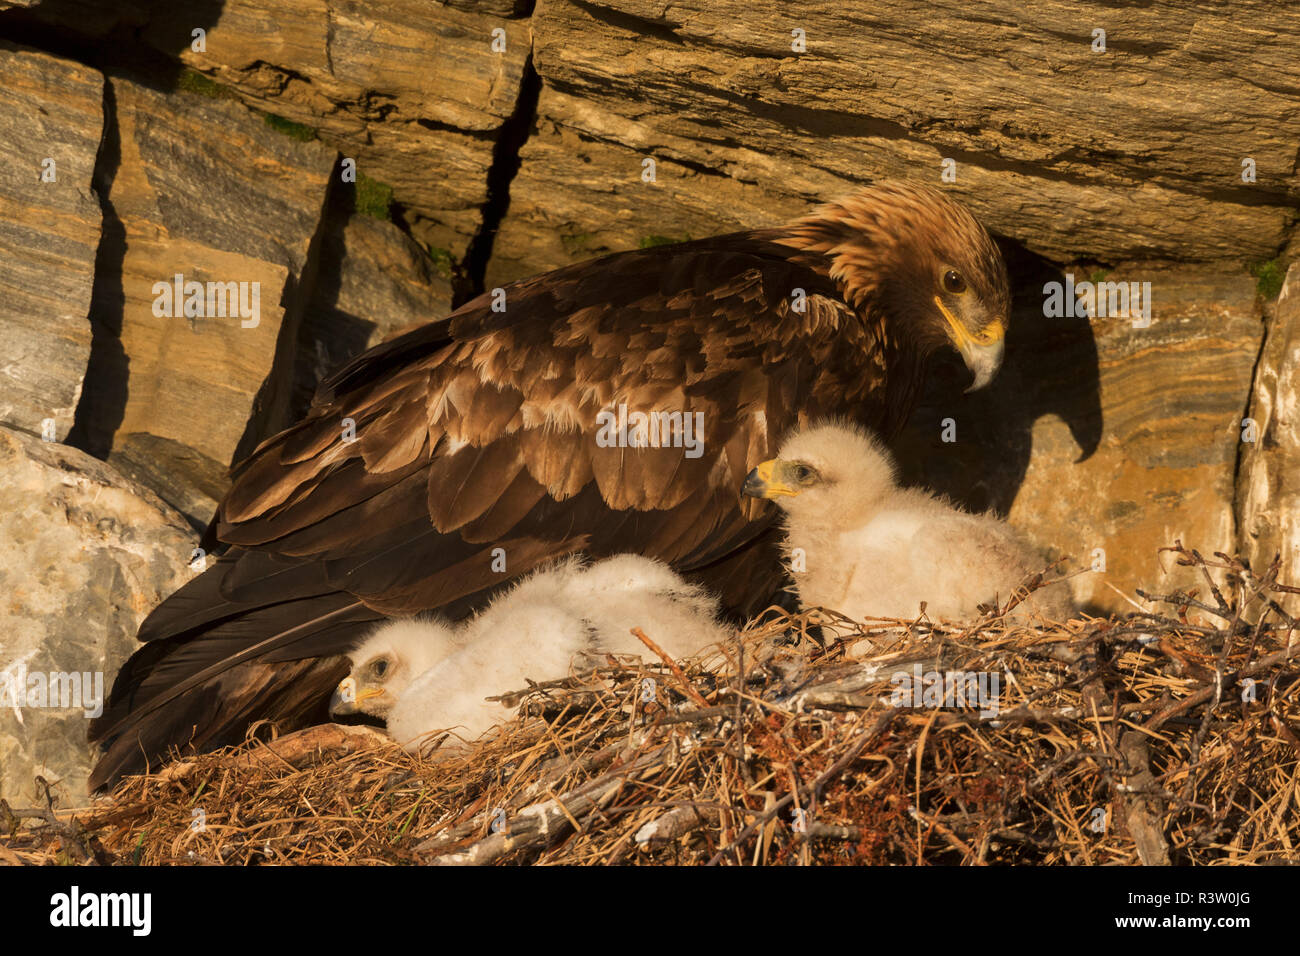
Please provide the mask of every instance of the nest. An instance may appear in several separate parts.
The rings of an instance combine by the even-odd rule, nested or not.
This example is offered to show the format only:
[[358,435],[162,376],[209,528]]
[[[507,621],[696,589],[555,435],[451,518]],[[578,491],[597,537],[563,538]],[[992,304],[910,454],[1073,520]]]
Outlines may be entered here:
[[1277,601],[1300,591],[1278,583],[1278,562],[1260,576],[1222,553],[1209,560],[1178,545],[1169,550],[1203,577],[1203,590],[1142,595],[1154,608],[1113,619],[1086,618],[1031,627],[995,615],[965,628],[918,619],[851,622],[820,611],[795,616],[770,611],[708,657],[678,662],[648,652],[649,661],[611,658],[600,668],[520,691],[521,716],[476,742],[436,737],[423,755],[410,754],[371,728],[328,725],[281,736],[263,725],[240,747],[182,759],[155,773],[126,779],[108,799],[74,813],[0,806],[0,861],[118,864],[366,864],[611,863],[672,864],[1257,864],[1295,859],[1300,841],[1300,719],[1297,623]]

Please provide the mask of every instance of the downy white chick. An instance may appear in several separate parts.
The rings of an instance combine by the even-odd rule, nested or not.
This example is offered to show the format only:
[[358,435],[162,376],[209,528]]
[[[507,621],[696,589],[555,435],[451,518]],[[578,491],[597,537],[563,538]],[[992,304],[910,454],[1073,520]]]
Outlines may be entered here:
[[572,659],[592,649],[592,634],[580,617],[561,604],[512,602],[508,593],[466,626],[464,647],[417,677],[399,697],[387,718],[388,733],[397,741],[413,751],[419,746],[420,739],[436,731],[451,730],[464,740],[473,740],[498,723],[508,720],[515,710],[484,698],[527,687],[527,678],[538,682],[567,676]]
[[[991,513],[972,514],[925,490],[898,487],[892,456],[874,439],[852,426],[831,421],[800,430],[784,442],[776,459],[763,462],[748,474],[743,490],[746,495],[774,500],[785,513],[785,556],[799,555],[793,576],[802,606],[833,609],[857,621],[870,617],[915,618],[924,600],[930,618],[957,620],[977,619],[979,604],[1006,604],[1014,591],[1034,573],[1044,570],[1047,563],[1004,522]],[[1067,585],[1058,582],[1038,590],[1012,612],[1012,619],[1026,620],[1034,612],[1056,619],[1068,617],[1073,609]]]
[[603,653],[650,655],[647,647],[631,633],[631,627],[639,627],[663,650],[674,658],[692,656],[704,648],[727,640],[730,630],[718,623],[720,610],[717,600],[702,587],[689,583],[663,562],[632,554],[621,554],[593,563],[564,582],[563,600],[585,619],[594,634],[596,649]]
[[[663,563],[635,555],[621,555],[587,565],[574,557],[528,576],[493,601],[481,614],[454,629],[439,621],[394,622],[412,626],[387,632],[390,638],[400,636],[404,644],[382,648],[397,660],[413,660],[428,652],[415,647],[423,642],[420,628],[428,628],[431,641],[439,647],[427,670],[388,689],[397,699],[384,713],[390,735],[411,749],[433,731],[452,729],[463,739],[473,739],[513,712],[484,698],[525,687],[527,680],[542,681],[565,677],[575,656],[611,653],[649,655],[648,649],[629,631],[639,626],[673,657],[688,656],[727,638],[729,631],[718,622],[718,603],[700,587],[689,584]],[[357,669],[366,667],[361,655],[385,633],[383,629],[355,652],[358,665],[349,678],[357,683],[357,697],[375,684]]]

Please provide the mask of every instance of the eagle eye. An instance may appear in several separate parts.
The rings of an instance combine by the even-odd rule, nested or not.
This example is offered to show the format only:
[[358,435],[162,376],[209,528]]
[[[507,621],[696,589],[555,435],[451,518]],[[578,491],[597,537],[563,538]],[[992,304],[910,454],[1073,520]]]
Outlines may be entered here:
[[373,677],[382,680],[385,676],[388,670],[388,660],[385,658],[378,658],[371,663],[370,668]]
[[793,476],[799,483],[804,484],[812,483],[817,477],[817,472],[810,466],[801,463],[794,465],[792,470]]
[[949,269],[942,275],[942,284],[944,291],[950,294],[959,294],[965,291],[967,287],[965,280],[956,270]]

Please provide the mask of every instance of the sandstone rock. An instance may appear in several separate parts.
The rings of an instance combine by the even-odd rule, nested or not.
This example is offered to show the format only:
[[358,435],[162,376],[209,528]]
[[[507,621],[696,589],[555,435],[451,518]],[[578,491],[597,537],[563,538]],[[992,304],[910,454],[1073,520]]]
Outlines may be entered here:
[[[614,251],[771,225],[808,212],[812,204],[791,195],[774,195],[753,185],[753,176],[776,174],[773,165],[751,156],[754,167],[736,176],[671,160],[663,146],[666,140],[654,126],[625,120],[614,114],[601,114],[602,136],[594,139],[557,122],[557,116],[594,118],[583,102],[544,87],[539,102],[539,115],[546,117],[521,149],[521,167],[511,186],[511,205],[498,233],[486,278],[490,286]],[[824,188],[830,197],[843,189],[826,175],[802,183],[810,193]],[[644,160],[655,159],[654,182],[643,180]]]
[[[133,432],[117,436],[117,442],[110,456],[111,463],[126,477],[150,489],[171,506],[180,511],[197,531],[204,532],[217,503],[229,487],[228,474],[229,464],[212,458],[183,441],[142,432]],[[197,420],[203,416],[196,411],[192,416]]]
[[[1179,540],[1205,554],[1234,548],[1233,488],[1243,412],[1262,335],[1253,279],[1244,272],[1131,263],[1108,274],[1105,280],[1151,282],[1151,326],[1139,329],[1126,317],[1044,318],[1042,282],[1061,280],[1054,271],[1019,272],[1013,280],[1022,293],[1015,310],[1006,366],[989,389],[967,395],[933,389],[898,445],[908,481],[927,484],[974,508],[994,507],[1053,556],[1070,556],[1066,570],[1092,567],[1094,549],[1103,549],[1106,573],[1086,573],[1072,580],[1077,599],[1096,610],[1132,610],[1133,590],[1192,585],[1191,573],[1156,551]],[[943,442],[944,419],[952,418],[956,441]],[[1085,280],[1078,267],[1064,270]]]
[[[108,253],[101,255],[100,282],[112,283],[118,294],[97,305],[96,319],[108,330],[120,329],[120,345],[93,368],[84,410],[87,450],[102,454],[153,487],[197,523],[207,522],[225,479],[220,477],[238,454],[286,421],[290,362],[272,376],[277,347],[289,347],[307,297],[301,289],[313,280],[309,254],[335,155],[317,142],[299,142],[274,132],[239,103],[181,93],[165,94],[126,80],[113,80],[116,128],[107,203],[113,225]],[[176,277],[203,284],[197,300],[185,289],[176,297]],[[201,305],[201,315],[184,315],[186,301]]]
[[[555,230],[578,239],[567,258],[583,258],[589,248],[626,248],[629,235],[693,233],[705,209],[727,226],[737,205],[781,212],[798,200],[829,199],[873,178],[904,177],[939,183],[942,159],[956,161],[956,189],[993,228],[1060,262],[1079,256],[1106,262],[1151,258],[1239,260],[1272,257],[1293,227],[1300,184],[1293,156],[1300,129],[1289,62],[1300,41],[1300,18],[1283,8],[1247,5],[1193,13],[1170,1],[1123,9],[1102,3],[1048,3],[1027,21],[1010,1],[983,5],[981,14],[894,6],[855,13],[829,1],[801,5],[797,12],[725,0],[691,0],[668,7],[656,0],[541,0],[532,18],[536,67],[545,84],[538,111],[539,141],[529,141],[504,226],[501,275],[512,275],[529,238]],[[676,206],[630,188],[645,154],[665,167],[692,171],[673,178]],[[1258,183],[1242,183],[1242,160],[1254,160]],[[1107,31],[1107,52],[1094,52],[1094,28]],[[806,53],[793,52],[794,30],[804,31]],[[554,243],[545,245],[545,265],[558,259]],[[557,165],[569,188],[555,189]]]
[[[469,3],[444,6],[417,0],[395,0],[381,4],[342,3],[337,0],[228,0],[207,32],[205,52],[167,49],[176,32],[170,16],[149,23],[144,38],[240,94],[247,102],[318,130],[322,138],[356,161],[361,172],[392,187],[395,199],[411,209],[408,220],[420,240],[460,258],[481,224],[480,209],[487,200],[487,175],[497,134],[516,106],[530,45],[529,22],[501,16],[517,12],[517,4],[500,0],[485,8]],[[493,50],[494,30],[505,44],[503,53]]]
[[[1277,554],[1283,561],[1282,581],[1294,585],[1300,584],[1300,266],[1294,265],[1288,271],[1261,353],[1248,413],[1253,423],[1254,441],[1242,442],[1237,489],[1238,547],[1257,571],[1263,572]],[[1300,614],[1300,596],[1274,596],[1293,614]]]
[[295,390],[293,408],[296,417],[305,411],[319,381],[360,353],[407,328],[441,318],[450,312],[452,294],[449,279],[417,244],[392,223],[344,210],[341,215],[328,215],[320,241],[322,246],[318,278],[300,330],[295,355]]
[[[348,219],[342,233],[343,253],[337,277],[338,291],[332,307],[373,325],[366,342],[369,347],[408,326],[444,317],[450,310],[451,289],[447,277],[417,244],[391,223],[360,215],[355,215]],[[322,280],[317,290],[326,285]]]
[[[7,598],[0,610],[0,794],[14,805],[32,806],[36,797],[32,778],[38,773],[52,783],[63,807],[86,804],[86,780],[94,758],[86,738],[89,712],[108,692],[117,670],[135,646],[137,625],[162,598],[193,576],[189,566],[197,539],[182,517],[145,489],[123,478],[110,466],[75,449],[0,427],[0,544],[0,583]],[[79,676],[65,683],[48,680],[50,672]],[[42,681],[52,688],[43,705],[38,692]],[[12,696],[17,676],[22,698]]]
[[52,418],[54,438],[63,439],[71,428],[91,348],[90,306],[101,223],[100,206],[90,186],[102,127],[103,77],[97,71],[47,54],[0,42],[0,167],[7,171],[0,181],[0,330],[4,359],[0,364],[0,421],[34,432],[45,432],[45,421]]
[[[513,153],[502,134],[512,120],[526,126],[532,113],[529,50],[544,87],[503,231],[496,280],[651,238],[703,233],[701,223],[775,218],[882,176],[938,182],[944,160],[955,162],[955,189],[995,229],[1056,260],[1270,259],[1293,233],[1300,187],[1293,146],[1300,134],[1292,54],[1300,43],[1300,20],[1287,7],[1246,0],[1194,11],[1172,0],[1122,8],[1097,0],[1040,4],[1028,20],[1011,0],[986,3],[980,16],[897,3],[861,12],[821,0],[791,10],[730,0],[557,0],[448,3],[231,0],[194,9],[125,0],[112,12],[70,20],[63,6],[34,7],[29,16],[100,36],[129,28],[157,49],[236,91],[246,101],[312,127],[374,178],[391,184],[414,235],[460,262],[474,237],[490,233],[505,202],[504,182],[489,183],[489,169],[507,176]],[[655,157],[672,188],[622,193],[646,155]],[[534,238],[545,239],[536,262],[526,255]],[[191,45],[192,29],[206,30],[202,50]],[[494,30],[506,41],[504,53],[491,48]],[[1258,181],[1242,181],[1247,160]]]

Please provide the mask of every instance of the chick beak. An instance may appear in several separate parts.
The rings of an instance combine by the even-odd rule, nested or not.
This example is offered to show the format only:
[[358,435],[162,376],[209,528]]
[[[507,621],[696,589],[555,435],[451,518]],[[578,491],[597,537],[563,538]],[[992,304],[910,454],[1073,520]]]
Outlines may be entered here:
[[349,676],[338,684],[331,697],[328,710],[331,716],[342,716],[357,714],[356,703],[357,699],[355,678]]
[[800,489],[792,484],[786,479],[787,463],[776,458],[761,463],[748,474],[742,488],[742,494],[756,498],[772,499],[783,496],[796,496]]
[[1000,369],[1005,351],[1005,323],[1000,317],[976,333],[971,333],[959,319],[947,308],[939,297],[935,296],[934,301],[944,317],[949,327],[950,338],[974,379],[966,391],[971,392],[984,387],[990,383]]

